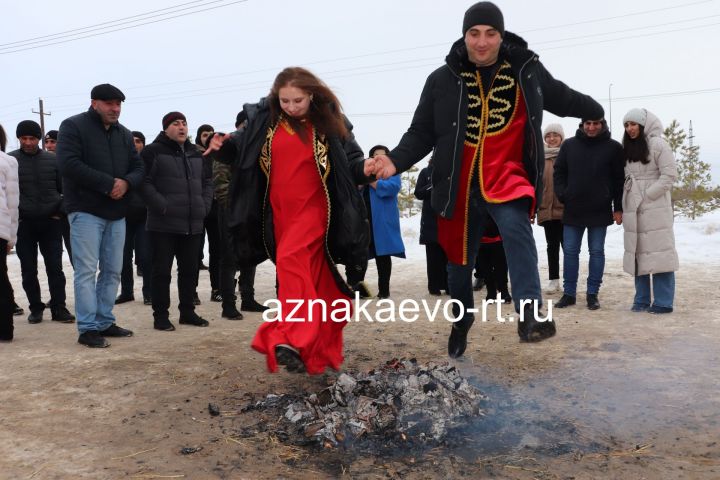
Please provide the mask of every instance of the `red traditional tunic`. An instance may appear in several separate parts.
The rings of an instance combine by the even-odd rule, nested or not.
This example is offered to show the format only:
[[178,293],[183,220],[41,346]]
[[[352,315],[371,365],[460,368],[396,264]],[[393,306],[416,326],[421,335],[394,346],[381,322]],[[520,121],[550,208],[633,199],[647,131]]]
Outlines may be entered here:
[[[269,198],[273,216],[276,251],[276,268],[279,287],[278,298],[282,306],[282,319],[261,324],[251,344],[255,350],[266,355],[268,369],[272,372],[278,370],[274,347],[279,344],[289,344],[298,350],[308,373],[321,373],[329,366],[337,371],[343,361],[342,348],[342,330],[346,322],[335,322],[330,317],[332,302],[337,299],[349,299],[338,288],[326,259],[325,250],[325,237],[328,219],[328,200],[315,160],[312,142],[303,143],[297,134],[285,123],[280,124],[272,141]],[[308,301],[321,298],[327,306],[326,313],[317,302],[310,309]],[[303,302],[301,307],[289,318],[299,301]],[[312,138],[312,128],[308,123],[308,135]]]
[[449,219],[438,216],[438,241],[443,248],[450,262],[462,265],[467,265],[468,209],[472,178],[479,182],[479,186],[486,203],[503,203],[525,197],[531,198],[531,207],[528,214],[534,211],[535,193],[523,164],[524,131],[527,120],[527,112],[520,88],[513,76],[509,63],[503,62],[492,80],[489,93],[484,91],[478,70],[460,73],[468,89],[468,113],[459,186],[453,216]]

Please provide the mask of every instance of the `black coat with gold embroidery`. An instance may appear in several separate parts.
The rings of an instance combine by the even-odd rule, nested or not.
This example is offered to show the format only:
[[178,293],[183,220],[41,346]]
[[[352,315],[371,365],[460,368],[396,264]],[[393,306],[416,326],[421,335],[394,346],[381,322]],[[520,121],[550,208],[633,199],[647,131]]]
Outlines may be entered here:
[[[399,173],[405,171],[435,149],[432,183],[433,187],[431,201],[433,209],[444,218],[452,218],[458,193],[468,115],[468,90],[460,75],[468,57],[463,38],[454,43],[444,65],[433,72],[427,79],[411,124],[398,145],[389,154]],[[527,43],[515,34],[506,31],[501,48],[501,55],[510,65],[513,76],[518,80],[525,103],[528,120],[524,131],[523,164],[536,193],[536,206],[541,202],[543,171],[544,167],[543,140],[541,131],[543,109],[562,117],[570,116],[582,118],[602,118],[604,114],[603,107],[593,99],[570,88],[562,82],[555,79],[544,67],[535,53],[527,49]]]
[[[270,122],[269,106],[266,99],[262,99],[258,104],[245,104],[244,109],[248,115],[248,124],[243,131],[234,133],[232,137],[215,156],[218,161],[233,164],[233,173],[230,185],[228,215],[235,251],[241,266],[254,266],[269,258],[274,262],[276,257],[272,210],[269,201],[269,174],[271,166],[271,159],[263,147],[271,142],[274,129]],[[352,269],[362,268],[367,262],[369,238],[369,225],[364,203],[356,186],[370,181],[363,173],[364,154],[351,132],[352,125],[347,121],[350,136],[346,139],[316,135],[312,138],[318,172],[329,202],[325,249],[329,264],[338,285],[347,295],[353,294],[337,269],[335,264],[343,264]]]

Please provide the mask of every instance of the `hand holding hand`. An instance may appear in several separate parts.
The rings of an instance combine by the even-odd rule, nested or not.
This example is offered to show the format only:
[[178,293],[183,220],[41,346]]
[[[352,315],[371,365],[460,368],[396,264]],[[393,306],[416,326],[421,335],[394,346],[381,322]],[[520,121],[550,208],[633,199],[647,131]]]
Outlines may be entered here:
[[618,225],[621,225],[622,223],[622,219],[623,215],[622,212],[614,212],[613,215],[614,222]]
[[387,179],[391,177],[397,173],[397,169],[391,160],[388,156],[384,154],[374,156],[375,164],[375,168],[374,172],[377,179]]

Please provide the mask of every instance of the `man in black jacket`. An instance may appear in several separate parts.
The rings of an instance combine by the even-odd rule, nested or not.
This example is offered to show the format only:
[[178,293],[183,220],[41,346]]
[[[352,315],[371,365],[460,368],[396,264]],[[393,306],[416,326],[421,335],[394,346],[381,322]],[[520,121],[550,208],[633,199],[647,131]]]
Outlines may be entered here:
[[603,118],[583,119],[574,138],[567,139],[561,147],[554,165],[554,190],[559,200],[565,204],[563,215],[563,297],[554,305],[561,309],[575,304],[579,265],[579,254],[584,231],[588,230],[589,271],[587,281],[586,299],[588,310],[600,309],[598,295],[604,271],[604,246],[607,227],[615,221],[619,226],[622,222],[622,201],[624,178],[624,157],[622,145],[611,138],[606,122]]
[[62,240],[61,217],[62,187],[55,154],[40,149],[41,126],[31,120],[25,120],[18,124],[16,132],[21,148],[8,154],[17,159],[18,165],[20,194],[18,235],[16,249],[21,262],[22,284],[28,298],[30,311],[28,318],[29,323],[36,324],[42,321],[45,305],[41,298],[41,292],[38,280],[38,247],[43,257],[48,280],[52,320],[71,324],[75,318],[66,308],[65,276],[62,267]]
[[384,157],[376,157],[375,174],[382,179],[408,169],[435,148],[431,203],[438,216],[439,241],[449,258],[448,270],[450,295],[464,305],[464,313],[458,307],[448,343],[448,352],[451,357],[460,357],[466,349],[468,331],[475,317],[467,310],[473,308],[472,271],[484,228],[491,218],[498,225],[506,251],[516,309],[521,315],[517,332],[523,341],[540,341],[556,334],[553,320],[539,321],[534,316],[532,302],[542,303],[536,249],[530,223],[540,199],[544,161],[541,128],[543,109],[560,116],[596,117],[604,115],[602,107],[591,98],[573,90],[552,77],[521,38],[505,30],[502,12],[492,2],[479,2],[466,10],[462,29],[464,36],[453,45],[444,65],[428,77],[410,127],[396,148]]
[[58,163],[63,177],[63,189],[66,209],[71,228],[71,239],[74,268],[75,305],[79,335],[78,342],[89,347],[109,347],[106,337],[124,337],[133,335],[131,331],[117,326],[112,311],[121,275],[128,190],[140,188],[143,176],[142,162],[134,147],[131,132],[118,122],[124,95],[118,88],[108,84],[101,84],[91,90],[91,105],[88,111],[65,120],[60,124],[57,148]]
[[188,139],[188,130],[185,116],[179,112],[170,112],[162,118],[163,130],[152,143],[146,146],[142,153],[146,173],[142,193],[148,208],[147,229],[151,238],[152,248],[152,303],[155,329],[167,331],[176,330],[169,318],[170,297],[169,292],[173,259],[177,257],[180,324],[207,326],[208,322],[196,313],[193,298],[199,266],[198,250],[202,241],[204,219],[210,210],[213,196],[212,174],[209,162],[205,162],[200,152]]

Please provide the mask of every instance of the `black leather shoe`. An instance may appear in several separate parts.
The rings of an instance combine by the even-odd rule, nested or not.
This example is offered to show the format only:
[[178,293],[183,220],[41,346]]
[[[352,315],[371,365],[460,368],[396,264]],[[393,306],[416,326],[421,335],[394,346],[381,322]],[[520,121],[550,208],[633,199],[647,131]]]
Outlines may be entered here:
[[243,316],[237,309],[234,303],[227,303],[229,304],[224,304],[222,308],[222,312],[221,317],[231,320],[242,320]]
[[600,305],[597,294],[587,294],[587,308],[590,310],[596,310],[600,308]]
[[182,314],[179,320],[179,324],[191,325],[201,327],[207,327],[209,324],[209,322],[198,315],[194,313],[191,314],[183,315]]
[[116,298],[115,303],[115,305],[129,302],[134,301],[134,295],[122,294]]
[[13,316],[20,316],[24,314],[24,309],[15,303],[13,303]]
[[40,312],[31,312],[29,316],[28,317],[28,322],[31,324],[37,324],[42,322],[43,318],[43,311],[38,311]]
[[[518,334],[522,342],[538,342],[554,336],[556,333],[556,329],[555,322],[549,319],[542,322],[535,319],[534,312],[534,308],[527,308],[526,306],[522,322],[518,321]],[[539,311],[538,316],[544,316]]]
[[75,316],[71,314],[65,306],[60,307],[56,307],[52,308],[51,312],[52,316],[52,321],[63,323],[73,323],[75,320]]
[[79,343],[86,346],[90,348],[105,348],[110,346],[109,342],[97,331],[93,331],[95,330],[85,332],[79,335],[78,342]]
[[113,323],[112,325],[104,330],[99,332],[100,335],[104,337],[128,337],[133,336],[133,331],[120,327]]
[[175,326],[170,322],[168,318],[163,318],[159,319],[155,319],[154,322],[154,329],[164,331],[173,331],[175,330]]
[[451,333],[448,340],[448,355],[452,358],[458,358],[462,356],[466,350],[468,329],[455,324],[451,329]]
[[240,310],[250,312],[263,312],[269,308],[259,303],[253,298],[249,299],[243,299],[241,302],[241,306]]
[[284,365],[289,373],[305,373],[306,368],[297,350],[289,345],[282,344],[275,346],[275,354],[278,365]]
[[576,297],[565,294],[563,294],[563,295],[559,301],[553,305],[557,308],[565,308],[569,306],[577,304],[576,303]]

